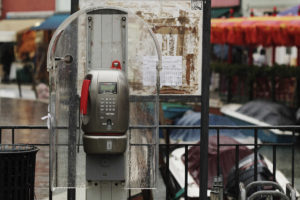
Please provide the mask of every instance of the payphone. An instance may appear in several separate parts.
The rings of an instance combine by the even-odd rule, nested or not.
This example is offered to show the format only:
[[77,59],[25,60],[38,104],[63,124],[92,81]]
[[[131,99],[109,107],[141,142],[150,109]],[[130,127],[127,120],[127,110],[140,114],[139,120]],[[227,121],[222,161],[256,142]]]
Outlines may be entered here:
[[129,95],[127,78],[122,70],[114,69],[109,70],[91,70],[86,76],[83,82],[81,96],[80,111],[82,115],[82,129],[84,133],[83,140],[84,151],[88,154],[116,154],[125,152],[127,139],[126,132],[128,128],[129,120]]
[[[85,188],[85,195],[87,200],[102,199],[127,199],[128,191],[124,188],[154,188],[157,173],[158,131],[158,108],[159,78],[159,71],[154,82],[158,84],[145,87],[139,82],[135,83],[141,76],[137,69],[141,69],[144,64],[145,58],[151,57],[156,58],[152,67],[157,70],[161,67],[161,54],[157,40],[148,24],[134,13],[124,9],[107,6],[101,6],[82,9],[68,18],[56,31],[50,43],[47,58],[48,68],[50,75],[50,145],[50,183],[52,191],[62,188]],[[144,93],[135,93],[136,88],[145,89]],[[142,113],[150,109],[150,113]],[[129,103],[132,107],[129,110]],[[80,96],[80,106],[78,101]]]

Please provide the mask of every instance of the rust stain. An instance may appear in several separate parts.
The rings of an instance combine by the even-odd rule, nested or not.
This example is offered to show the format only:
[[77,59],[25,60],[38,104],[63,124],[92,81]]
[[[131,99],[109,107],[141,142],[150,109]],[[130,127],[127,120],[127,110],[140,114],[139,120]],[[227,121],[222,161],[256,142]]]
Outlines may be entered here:
[[170,24],[176,24],[176,19],[174,18],[169,18],[165,20],[165,23]]
[[160,93],[163,94],[185,94],[188,93],[184,90],[171,88],[172,87],[163,86],[165,87],[161,88]]
[[191,71],[195,70],[194,69],[194,65],[193,60],[194,55],[192,54],[187,54],[186,57],[186,81],[189,86],[190,84],[190,79]]
[[175,46],[175,37],[174,39],[175,36],[171,34],[170,33],[170,37],[168,38],[170,38],[169,45],[169,54],[173,56],[174,56],[176,52],[174,51],[176,51]]
[[152,30],[154,33],[163,34],[179,34],[180,30],[179,31],[180,27],[176,26],[154,26]]
[[137,16],[142,17],[142,12],[141,11],[137,11],[136,14]]
[[178,21],[182,24],[188,24],[189,23],[189,19],[187,17],[183,16],[179,16],[178,19]]
[[197,35],[198,34],[198,30],[197,27],[193,27],[191,31],[193,34]]
[[190,32],[196,34],[198,33],[196,31],[195,28],[190,27],[176,26],[169,26],[161,25],[163,26],[158,25],[154,25],[154,28],[153,26],[152,30],[154,33],[163,34],[183,34],[187,32]]
[[176,53],[177,51],[177,56],[181,56],[183,55],[184,45],[184,34],[178,34],[177,43],[177,48]]
[[187,18],[188,14],[188,13],[182,10],[180,10],[179,13],[180,17],[179,15],[178,20],[182,25],[188,24],[190,21],[188,17]]

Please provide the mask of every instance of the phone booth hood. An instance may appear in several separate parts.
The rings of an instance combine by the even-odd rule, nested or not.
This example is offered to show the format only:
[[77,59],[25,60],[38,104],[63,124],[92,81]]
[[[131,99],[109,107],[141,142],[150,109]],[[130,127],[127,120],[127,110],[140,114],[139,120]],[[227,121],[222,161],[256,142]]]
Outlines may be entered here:
[[[98,70],[97,59],[101,61],[101,69],[110,70],[114,57],[123,57],[122,72],[128,79],[129,94],[128,99],[130,105],[129,116],[129,122],[126,158],[126,188],[155,188],[156,176],[158,169],[158,112],[160,83],[159,78],[159,70],[161,66],[161,54],[157,40],[149,26],[138,16],[123,8],[111,7],[94,7],[80,10],[72,15],[61,24],[54,34],[49,45],[47,60],[47,68],[49,72],[50,98],[49,108],[50,120],[50,182],[52,190],[59,188],[68,188],[85,187],[86,180],[85,173],[85,154],[83,147],[81,124],[83,117],[80,113],[80,100],[82,84],[87,74]],[[100,25],[108,28],[100,32],[107,36],[111,41],[102,41],[100,36],[89,36],[89,28],[94,31],[89,24],[91,15],[96,18],[101,18],[106,24]],[[153,78],[154,84],[146,86],[136,81],[137,77],[142,75],[135,70],[144,67],[152,67],[156,72],[156,77]],[[121,26],[127,26],[126,32],[121,33],[126,39],[126,43],[120,44],[120,38],[114,31],[119,22],[119,15],[124,15],[126,22]],[[97,56],[88,48],[94,44],[106,50],[97,52]],[[151,58],[156,61],[154,65],[146,65],[145,60]],[[137,92],[143,90],[143,93]]]

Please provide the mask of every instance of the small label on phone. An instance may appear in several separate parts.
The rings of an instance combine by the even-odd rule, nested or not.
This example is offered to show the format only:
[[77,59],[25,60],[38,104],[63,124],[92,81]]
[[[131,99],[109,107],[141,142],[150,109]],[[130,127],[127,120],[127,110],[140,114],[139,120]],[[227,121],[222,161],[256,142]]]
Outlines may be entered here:
[[112,142],[113,141],[109,140],[107,142],[107,150],[110,151],[112,150]]

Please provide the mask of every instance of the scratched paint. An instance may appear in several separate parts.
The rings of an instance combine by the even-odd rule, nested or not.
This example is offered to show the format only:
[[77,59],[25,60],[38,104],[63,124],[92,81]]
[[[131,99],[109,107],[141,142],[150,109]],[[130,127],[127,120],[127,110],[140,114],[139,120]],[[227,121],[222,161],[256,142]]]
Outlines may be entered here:
[[[171,1],[167,0],[126,1],[104,0],[80,0],[80,7],[82,8],[94,6],[111,6],[124,8],[134,13],[148,23],[158,39],[163,56],[182,56],[182,64],[183,68],[182,81],[182,85],[174,87],[164,86],[161,89],[161,93],[166,94],[184,94],[197,95],[201,94],[201,83],[202,53],[202,23],[203,10],[191,10],[191,2],[184,0]],[[142,76],[141,67],[136,64],[136,61],[130,61],[131,57],[130,54],[141,55],[150,49],[149,45],[153,45],[151,41],[143,41],[142,38],[146,36],[139,31],[137,31],[137,35],[129,35],[128,40],[139,37],[143,44],[136,49],[128,49],[129,53],[129,59],[128,63],[134,64],[129,68],[128,75],[132,93],[142,94],[151,92],[153,88],[143,87],[142,82]],[[139,26],[133,28],[139,29]]]

